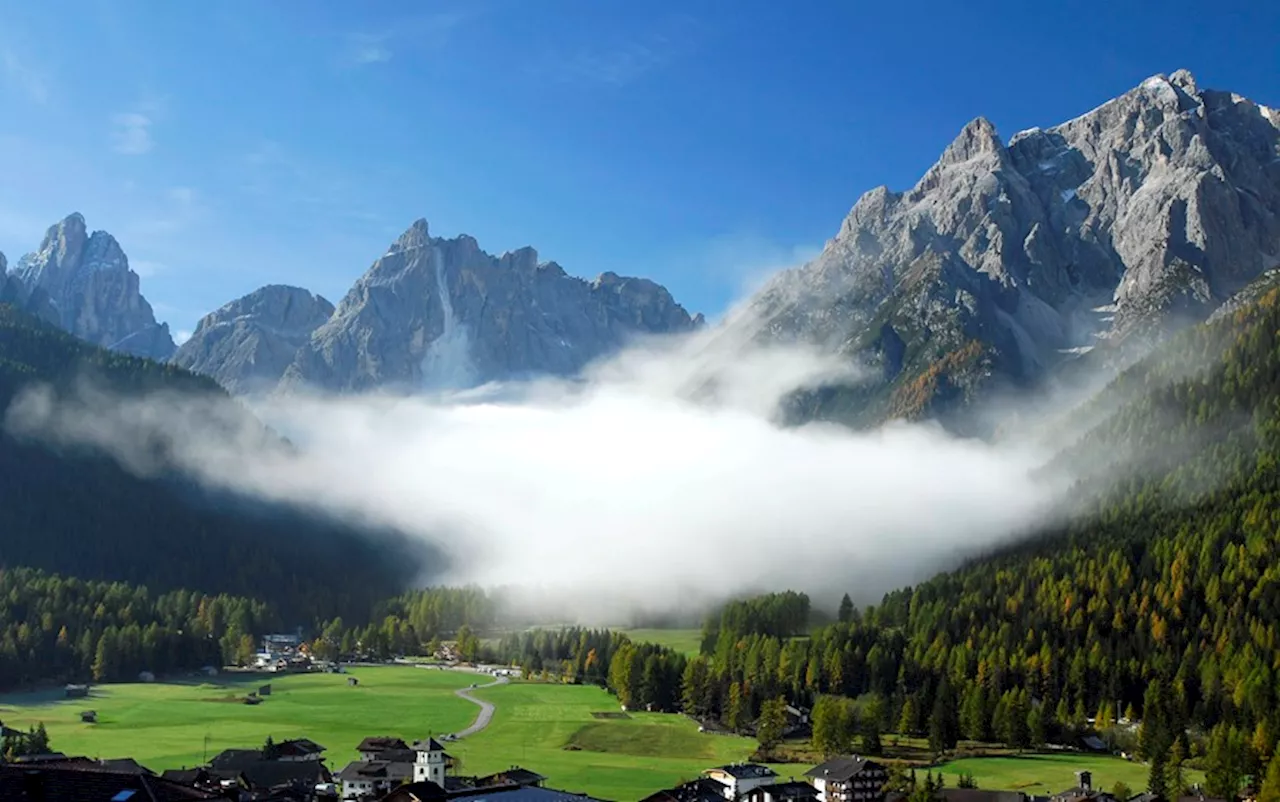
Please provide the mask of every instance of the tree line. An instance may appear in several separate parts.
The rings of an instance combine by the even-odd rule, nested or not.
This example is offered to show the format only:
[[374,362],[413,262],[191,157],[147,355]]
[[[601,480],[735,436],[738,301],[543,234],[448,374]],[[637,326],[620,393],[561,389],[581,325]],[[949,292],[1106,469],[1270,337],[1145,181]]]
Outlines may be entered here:
[[26,568],[0,569],[0,688],[55,681],[133,681],[144,671],[159,674],[195,670],[207,665],[219,666],[251,658],[255,648],[255,634],[280,627],[278,615],[262,602],[225,595],[213,596],[179,589],[155,596],[144,587],[117,582],[84,581]]

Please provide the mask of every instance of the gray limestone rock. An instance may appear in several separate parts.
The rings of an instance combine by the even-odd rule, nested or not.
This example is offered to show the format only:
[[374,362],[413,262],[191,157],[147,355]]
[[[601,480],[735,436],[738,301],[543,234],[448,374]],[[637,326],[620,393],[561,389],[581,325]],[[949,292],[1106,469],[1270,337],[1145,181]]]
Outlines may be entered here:
[[1005,145],[987,120],[973,120],[911,190],[899,193],[880,187],[863,195],[815,261],[778,276],[752,300],[757,337],[812,341],[884,367],[882,414],[910,414],[948,379],[950,389],[965,397],[993,382],[1032,382],[1064,360],[1100,345],[1159,334],[1203,317],[1265,271],[1280,264],[1280,113],[1229,92],[1201,90],[1186,70],[1170,76],[1155,76],[1118,98],[1057,127],[1019,132]]
[[309,341],[311,334],[333,314],[334,308],[329,301],[304,289],[280,285],[268,285],[225,305],[202,319],[190,338],[178,348],[172,360],[175,364],[212,377],[233,393],[248,393],[274,388],[296,356],[299,349]]
[[452,239],[431,238],[426,221],[418,220],[359,279],[328,320],[316,330],[286,372],[281,387],[311,386],[346,392],[384,388],[400,390],[471,387],[487,381],[543,374],[571,375],[589,362],[618,348],[636,336],[688,331],[697,325],[664,288],[651,281],[606,273],[591,282],[570,276],[555,262],[539,262],[533,248],[524,248],[495,257],[482,251],[474,239],[465,235]]
[[94,344],[157,360],[168,359],[174,351],[174,345],[166,324],[157,323],[150,305],[140,293],[138,275],[129,268],[127,257],[113,236],[103,231],[87,232],[84,219],[78,212],[49,228],[39,249],[19,260],[11,275],[18,280],[29,297],[41,295],[48,300],[60,326],[75,335]]

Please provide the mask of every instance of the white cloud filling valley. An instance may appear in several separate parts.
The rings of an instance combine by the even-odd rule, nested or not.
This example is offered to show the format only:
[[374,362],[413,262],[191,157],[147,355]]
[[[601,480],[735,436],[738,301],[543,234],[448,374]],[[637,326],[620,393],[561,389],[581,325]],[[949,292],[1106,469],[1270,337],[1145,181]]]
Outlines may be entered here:
[[[180,472],[210,486],[326,512],[351,521],[389,525],[430,542],[450,557],[449,569],[438,581],[522,588],[575,609],[577,619],[592,623],[616,623],[623,609],[662,614],[740,593],[788,588],[809,591],[820,606],[832,606],[844,591],[863,603],[1027,532],[1052,509],[1063,486],[1031,475],[1046,456],[1028,448],[954,437],[933,426],[897,424],[862,433],[827,424],[784,428],[772,418],[779,401],[790,391],[849,376],[848,368],[799,348],[733,348],[704,332],[683,340],[641,345],[597,366],[584,379],[490,386],[466,392],[415,396],[276,396],[251,402],[253,412],[295,444],[286,449],[267,439],[239,402],[154,395],[136,399],[110,397],[88,387],[59,398],[46,388],[26,393],[7,413],[9,430],[52,442],[102,448],[136,473]],[[156,458],[156,443],[165,443],[165,459]]]

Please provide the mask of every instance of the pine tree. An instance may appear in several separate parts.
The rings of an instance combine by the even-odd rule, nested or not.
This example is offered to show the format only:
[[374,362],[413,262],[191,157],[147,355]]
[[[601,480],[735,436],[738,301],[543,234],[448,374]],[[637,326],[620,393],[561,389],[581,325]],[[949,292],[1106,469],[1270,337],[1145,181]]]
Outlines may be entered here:
[[1168,760],[1165,769],[1166,776],[1165,781],[1165,791],[1170,798],[1177,798],[1183,795],[1187,789],[1187,783],[1184,768],[1184,764],[1187,754],[1184,734],[1175,739],[1168,756]]
[[761,750],[768,751],[781,742],[786,722],[786,700],[780,697],[764,702],[761,708],[761,712],[756,725],[756,734]]
[[855,609],[850,597],[847,593],[843,595],[838,612],[838,621],[842,623],[848,623],[853,620]]
[[746,723],[746,706],[747,702],[743,699],[741,685],[735,681],[729,687],[729,695],[727,707],[727,727],[736,732],[741,731]]
[[937,754],[956,747],[959,735],[958,712],[955,696],[949,681],[944,677],[939,684],[930,720],[929,739],[930,748]]
[[915,735],[918,731],[917,727],[918,717],[914,696],[908,695],[904,700],[898,722],[897,731],[899,735],[910,737]]
[[1259,791],[1257,802],[1280,802],[1280,757],[1273,756],[1267,765],[1265,776]]
[[1168,799],[1168,794],[1166,774],[1167,752],[1159,751],[1151,755],[1147,791],[1152,794],[1162,799]]

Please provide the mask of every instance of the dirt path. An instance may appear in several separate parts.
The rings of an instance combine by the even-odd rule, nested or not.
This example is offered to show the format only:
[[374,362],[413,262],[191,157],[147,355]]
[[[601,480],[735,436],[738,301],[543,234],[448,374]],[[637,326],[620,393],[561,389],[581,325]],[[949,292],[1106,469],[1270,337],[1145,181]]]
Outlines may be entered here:
[[[455,690],[455,695],[479,706],[481,710],[472,724],[466,728],[454,734],[454,740],[463,738],[481,731],[490,724],[495,708],[492,703],[477,698],[471,695],[471,688]],[[477,690],[502,685],[508,683],[508,677],[498,677],[492,682],[473,689]]]

